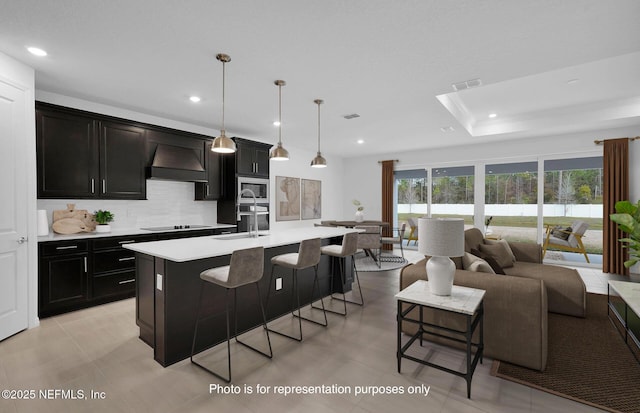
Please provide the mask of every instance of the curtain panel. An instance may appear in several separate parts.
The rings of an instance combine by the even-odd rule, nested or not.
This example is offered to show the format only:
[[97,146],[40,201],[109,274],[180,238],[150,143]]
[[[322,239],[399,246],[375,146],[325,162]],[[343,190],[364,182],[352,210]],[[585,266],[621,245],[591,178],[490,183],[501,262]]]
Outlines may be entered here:
[[[383,236],[393,236],[393,206],[394,202],[393,198],[394,186],[394,160],[387,160],[385,161],[381,161],[382,167],[382,221],[390,223],[389,227],[384,228]],[[391,250],[393,249],[393,245],[389,244],[384,244],[382,249]]]
[[615,212],[615,202],[629,199],[629,138],[624,138],[604,140],[604,152],[603,159],[604,163],[603,172],[604,177],[603,188],[603,272],[625,275],[629,275],[628,269],[624,267],[624,262],[627,258],[627,252],[618,240],[624,237],[624,233],[618,229],[616,224],[609,219],[609,215]]

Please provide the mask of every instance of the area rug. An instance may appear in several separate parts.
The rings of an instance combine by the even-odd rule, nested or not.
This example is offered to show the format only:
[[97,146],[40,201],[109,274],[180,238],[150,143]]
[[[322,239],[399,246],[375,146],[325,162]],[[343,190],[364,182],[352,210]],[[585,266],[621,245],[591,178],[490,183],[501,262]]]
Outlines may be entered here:
[[355,264],[358,271],[369,272],[386,271],[401,268],[409,264],[407,260],[402,257],[388,254],[383,254],[379,268],[378,265],[372,258],[361,253],[356,256]]
[[640,365],[607,316],[607,295],[587,294],[587,317],[583,319],[550,313],[548,319],[548,358],[546,371],[540,372],[503,362],[495,361],[492,367],[493,375],[557,395],[612,412],[640,413]]

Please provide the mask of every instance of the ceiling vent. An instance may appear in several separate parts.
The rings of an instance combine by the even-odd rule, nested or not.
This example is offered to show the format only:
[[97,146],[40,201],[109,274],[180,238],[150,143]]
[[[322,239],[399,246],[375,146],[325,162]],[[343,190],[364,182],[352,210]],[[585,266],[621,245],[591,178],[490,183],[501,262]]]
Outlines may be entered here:
[[342,117],[345,119],[352,119],[360,117],[360,115],[356,113],[351,114],[345,115]]
[[482,82],[481,79],[477,78],[460,82],[452,84],[452,86],[453,90],[457,92],[458,91],[471,88],[482,86]]

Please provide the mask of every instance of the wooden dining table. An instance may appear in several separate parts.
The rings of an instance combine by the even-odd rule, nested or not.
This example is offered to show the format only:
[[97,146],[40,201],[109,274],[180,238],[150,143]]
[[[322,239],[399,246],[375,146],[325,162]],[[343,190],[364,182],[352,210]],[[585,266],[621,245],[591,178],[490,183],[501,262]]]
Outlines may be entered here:
[[[320,225],[328,226],[343,227],[352,228],[358,226],[381,226],[381,233],[383,234],[389,230],[390,224],[389,222],[374,220],[366,220],[359,222],[354,220],[340,221],[328,220],[330,221],[322,221]],[[377,264],[378,259],[376,255],[370,250],[372,249],[365,248],[364,251],[366,255],[371,257]]]

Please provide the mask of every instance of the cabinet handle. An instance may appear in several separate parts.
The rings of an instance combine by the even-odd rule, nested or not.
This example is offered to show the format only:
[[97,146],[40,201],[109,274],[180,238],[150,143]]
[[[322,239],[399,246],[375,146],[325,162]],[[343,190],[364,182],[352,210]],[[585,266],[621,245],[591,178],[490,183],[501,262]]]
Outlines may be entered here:
[[76,245],[71,245],[69,246],[64,246],[56,247],[56,250],[61,250],[72,249],[76,249],[79,247]]
[[124,280],[119,282],[120,285],[130,283],[135,282],[135,279],[130,279],[128,280]]
[[127,261],[135,260],[135,257],[127,257],[125,258],[120,258],[119,260],[120,262]]
[[95,181],[92,177],[91,182],[91,193],[94,194],[95,192]]
[[135,240],[125,240],[123,241],[119,241],[119,245],[120,244],[123,245],[121,244],[135,243]]
[[87,257],[82,258],[84,259],[84,271],[85,273],[89,272],[87,270]]
[[210,194],[209,184],[205,184],[206,186],[206,196],[209,196]]
[[102,182],[102,192],[103,194],[106,193],[106,179],[103,179]]

